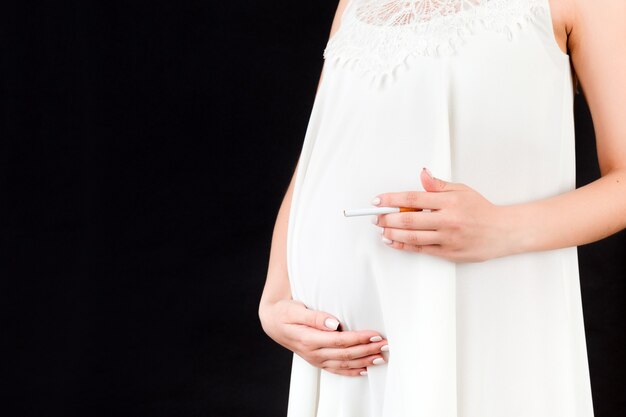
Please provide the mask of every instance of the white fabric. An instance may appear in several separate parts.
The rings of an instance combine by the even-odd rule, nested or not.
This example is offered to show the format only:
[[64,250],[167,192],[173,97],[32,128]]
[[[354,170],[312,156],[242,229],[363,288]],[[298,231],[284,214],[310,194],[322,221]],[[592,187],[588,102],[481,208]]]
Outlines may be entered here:
[[523,24],[538,12],[545,11],[545,0],[356,0],[349,3],[342,17],[342,28],[329,41],[323,53],[324,58],[331,60],[353,61],[356,70],[362,73],[368,72],[378,77],[389,73],[410,55],[437,55],[453,53],[469,34],[476,30],[477,24],[492,31],[503,33],[512,38],[512,26]]
[[[560,50],[554,38],[548,0],[498,0],[470,2],[477,12],[465,13],[468,28],[449,54],[436,49],[407,48],[397,35],[379,33],[384,24],[370,25],[387,44],[401,46],[385,57],[373,55],[355,35],[367,33],[351,15],[360,5],[371,4],[373,0],[354,0],[345,10],[340,30],[328,41],[323,74],[303,144],[289,218],[287,249],[289,277],[294,298],[303,301],[308,307],[336,315],[347,330],[377,330],[389,340],[390,352],[384,354],[387,364],[370,366],[368,377],[345,377],[318,370],[294,354],[288,417],[593,417],[580,291],[576,247],[509,256],[478,263],[455,263],[428,255],[399,251],[385,246],[368,216],[344,218],[342,209],[370,206],[371,199],[381,192],[423,190],[418,174],[425,165],[439,178],[470,185],[495,204],[516,204],[553,196],[575,188],[573,93],[569,57]],[[440,44],[445,30],[436,25],[449,15],[440,14],[427,21]],[[477,24],[473,19],[490,15],[482,7],[491,7],[498,24]],[[407,30],[431,46],[428,30]],[[408,24],[421,20],[413,18],[399,21]],[[375,51],[381,51],[379,43],[370,42]]]

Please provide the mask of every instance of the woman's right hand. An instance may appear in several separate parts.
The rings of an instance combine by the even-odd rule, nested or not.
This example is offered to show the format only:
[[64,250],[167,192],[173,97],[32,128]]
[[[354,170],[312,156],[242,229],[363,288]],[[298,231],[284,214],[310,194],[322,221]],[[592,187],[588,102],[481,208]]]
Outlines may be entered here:
[[263,304],[259,310],[259,315],[263,329],[273,340],[295,353],[314,366],[336,374],[350,376],[367,375],[367,366],[385,363],[381,352],[388,350],[387,341],[376,331],[337,331],[340,324],[336,318],[326,313],[309,309],[301,302],[289,299]]

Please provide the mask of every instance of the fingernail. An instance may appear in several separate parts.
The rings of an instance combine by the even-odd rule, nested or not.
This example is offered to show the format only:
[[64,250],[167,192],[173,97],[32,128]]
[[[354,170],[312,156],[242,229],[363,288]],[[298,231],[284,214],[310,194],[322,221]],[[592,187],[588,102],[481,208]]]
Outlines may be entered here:
[[373,364],[376,365],[384,364],[385,362],[386,361],[382,358],[377,358],[373,360]]
[[384,234],[385,229],[384,227],[380,227],[380,230],[379,231],[381,235]]
[[369,339],[372,342],[378,342],[383,340],[381,336],[374,336]]
[[374,205],[379,205],[381,203],[381,199],[378,197],[374,197],[376,198],[372,199],[371,204]]
[[337,320],[331,318],[327,318],[324,323],[326,327],[333,330],[337,330],[339,323]]
[[368,374],[368,372],[366,371],[361,371],[360,374],[362,376],[367,376]]
[[393,241],[389,239],[384,236],[382,236],[382,241],[386,244],[391,244],[392,242]]
[[375,225],[379,224],[378,223],[378,216],[374,216],[371,218],[371,222]]
[[385,352],[389,351],[389,346],[387,345],[385,345],[381,347],[381,351]]
[[428,168],[424,167],[423,166],[423,170],[426,172],[429,177],[433,178],[432,174]]

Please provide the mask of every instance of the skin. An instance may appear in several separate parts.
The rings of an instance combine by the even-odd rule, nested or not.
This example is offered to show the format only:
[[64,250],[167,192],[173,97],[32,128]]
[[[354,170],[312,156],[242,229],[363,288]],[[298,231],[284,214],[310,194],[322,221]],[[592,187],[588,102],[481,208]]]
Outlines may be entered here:
[[549,198],[517,205],[499,206],[492,204],[468,185],[448,182],[430,177],[424,169],[420,176],[425,192],[395,192],[378,195],[381,206],[402,206],[418,208],[434,208],[435,212],[417,212],[395,213],[378,216],[378,226],[383,227],[383,237],[391,248],[425,253],[458,262],[478,262],[512,254],[555,249],[586,244],[605,238],[626,228],[626,120],[622,113],[626,105],[626,28],[623,24],[626,19],[626,3],[620,0],[552,0],[555,37],[562,51],[569,51],[579,81],[591,111],[596,137],[601,178],[583,187]]
[[[550,0],[555,40],[561,50],[569,55],[577,78],[590,109],[594,126],[601,178],[582,187],[553,197],[521,204],[501,206],[491,203],[469,185],[449,182],[433,177],[423,168],[419,175],[425,191],[392,190],[374,197],[378,206],[400,206],[431,210],[378,215],[373,218],[382,230],[382,243],[391,249],[425,253],[457,262],[478,262],[519,253],[548,250],[582,245],[602,239],[626,228],[626,117],[622,114],[626,106],[626,32],[626,3],[622,0]],[[275,223],[267,277],[259,308],[259,316],[264,330],[276,342],[299,355],[312,365],[337,374],[358,376],[377,358],[382,358],[381,349],[388,341],[371,342],[370,338],[379,334],[373,330],[342,332],[324,326],[326,318],[336,318],[325,312],[311,310],[299,302],[292,300],[286,266],[286,236],[288,216],[295,177],[295,170]],[[339,17],[348,1],[340,0],[331,29],[330,36],[339,28]]]

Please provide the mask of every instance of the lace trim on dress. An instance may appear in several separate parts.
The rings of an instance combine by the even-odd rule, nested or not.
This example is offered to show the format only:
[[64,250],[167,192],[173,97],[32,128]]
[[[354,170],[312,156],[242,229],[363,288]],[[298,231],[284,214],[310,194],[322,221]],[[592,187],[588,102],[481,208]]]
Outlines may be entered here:
[[521,28],[527,22],[534,20],[538,12],[546,13],[547,0],[351,0],[342,14],[340,28],[329,40],[323,53],[324,59],[343,65],[351,63],[354,69],[363,74],[368,74],[380,79],[393,73],[396,68],[404,64],[407,58],[412,55],[429,55],[452,54],[467,36],[475,32],[477,23],[486,29],[505,34],[510,39],[514,38],[512,27],[517,26]]

